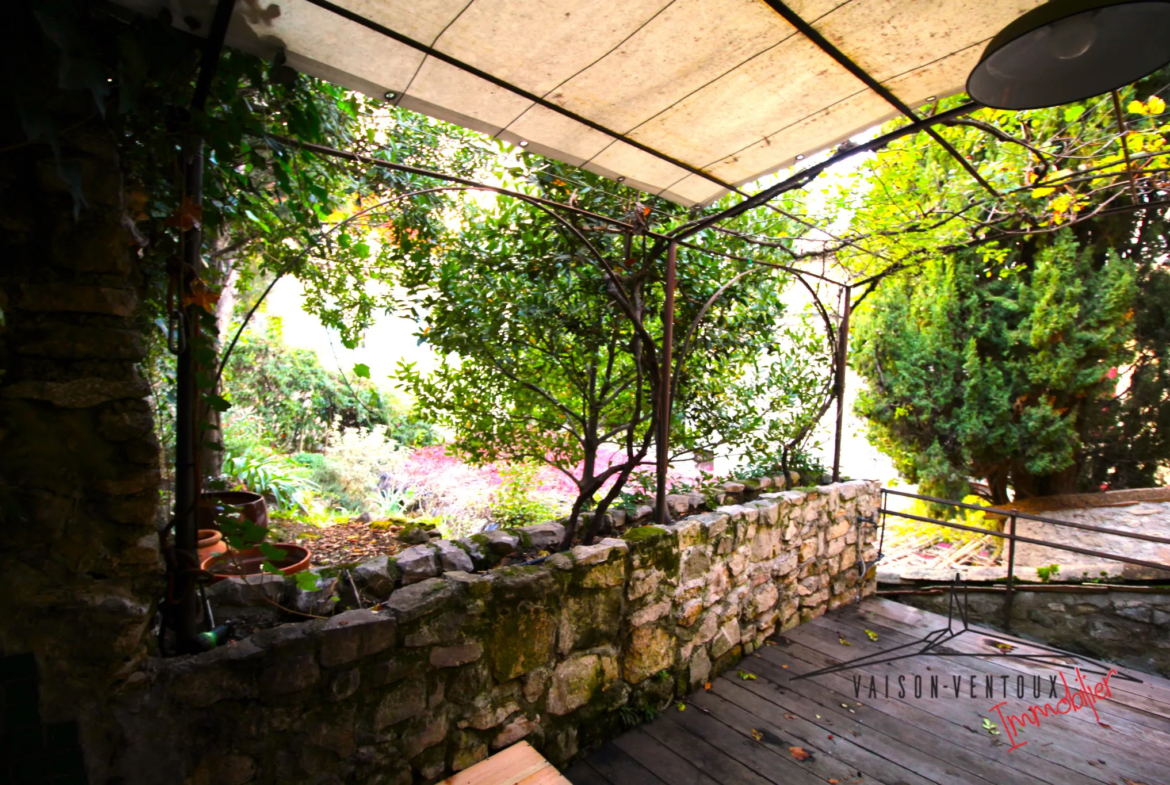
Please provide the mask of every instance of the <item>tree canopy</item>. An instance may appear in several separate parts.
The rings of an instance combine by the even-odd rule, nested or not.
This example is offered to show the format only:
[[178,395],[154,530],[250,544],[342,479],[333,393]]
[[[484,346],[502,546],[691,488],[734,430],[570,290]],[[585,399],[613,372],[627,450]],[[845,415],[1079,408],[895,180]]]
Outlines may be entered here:
[[[592,175],[525,155],[512,173],[514,185],[542,198],[558,198],[590,212],[586,215],[556,216],[526,200],[509,196],[458,201],[446,234],[435,237],[431,253],[401,253],[400,262],[419,336],[445,358],[437,371],[424,375],[405,365],[399,377],[419,402],[423,415],[451,428],[456,449],[474,461],[545,461],[572,477],[579,490],[567,539],[580,512],[595,505],[597,517],[604,513],[656,442],[663,333],[664,266],[651,253],[650,227],[677,220],[686,214],[674,205],[613,186]],[[711,254],[687,247],[680,249],[673,347],[677,392],[671,415],[672,456],[767,443],[774,453],[803,443],[810,430],[799,416],[826,396],[823,337],[807,322],[781,326],[785,309],[780,297],[789,280],[736,255],[744,242],[725,233]],[[785,229],[786,218],[765,218],[754,230]],[[624,230],[588,215],[620,216],[629,228]],[[790,347],[777,338],[786,334],[803,339]]]
[[1122,92],[1074,105],[1027,112],[982,111],[948,123],[944,136],[982,173],[988,188],[966,174],[942,148],[923,137],[902,138],[858,168],[830,202],[830,210],[852,212],[849,231],[835,249],[838,260],[861,281],[852,364],[867,383],[856,410],[869,421],[870,440],[893,458],[900,472],[927,491],[961,499],[973,479],[985,482],[991,500],[1006,502],[1009,487],[1019,496],[1154,485],[1156,470],[1170,460],[1167,343],[1170,306],[1164,220],[1170,159],[1166,154],[1165,75],[1156,75]]

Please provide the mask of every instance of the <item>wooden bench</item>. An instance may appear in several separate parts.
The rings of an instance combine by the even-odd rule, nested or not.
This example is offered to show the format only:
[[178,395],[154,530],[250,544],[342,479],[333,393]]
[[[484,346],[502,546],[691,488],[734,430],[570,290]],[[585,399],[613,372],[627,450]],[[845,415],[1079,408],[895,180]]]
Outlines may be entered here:
[[443,781],[442,785],[572,785],[556,769],[524,740]]

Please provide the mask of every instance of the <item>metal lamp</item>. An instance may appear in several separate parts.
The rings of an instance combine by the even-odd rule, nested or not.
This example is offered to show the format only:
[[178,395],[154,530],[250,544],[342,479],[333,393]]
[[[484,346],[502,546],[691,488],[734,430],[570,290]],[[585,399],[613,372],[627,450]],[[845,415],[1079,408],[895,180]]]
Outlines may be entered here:
[[1074,102],[1111,91],[1145,76],[1170,62],[1170,0],[1051,0],[1018,18],[992,39],[966,83],[969,97],[989,107],[1015,110],[1039,108]]

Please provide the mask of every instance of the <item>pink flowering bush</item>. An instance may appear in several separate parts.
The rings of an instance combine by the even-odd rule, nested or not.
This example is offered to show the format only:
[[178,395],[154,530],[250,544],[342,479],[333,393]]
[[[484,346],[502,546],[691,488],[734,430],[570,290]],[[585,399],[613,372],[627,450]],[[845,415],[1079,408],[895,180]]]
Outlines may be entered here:
[[[396,484],[413,486],[419,501],[419,512],[438,519],[449,535],[462,536],[476,532],[499,515],[493,515],[493,506],[501,499],[501,492],[510,473],[509,467],[493,464],[476,467],[447,452],[446,445],[436,445],[417,449],[388,469]],[[566,516],[578,490],[572,478],[549,465],[541,464],[532,471],[524,473],[524,480],[532,485],[527,490],[538,510],[542,504],[549,512],[548,519]],[[654,464],[649,462],[629,479],[625,492],[632,503],[641,504],[654,498]],[[701,484],[703,479],[693,465],[672,470],[668,477],[668,487],[673,491],[689,490]],[[601,453],[599,462],[605,467],[622,459],[622,452],[612,449]],[[573,473],[580,477],[580,466]],[[608,483],[598,495],[608,490]]]

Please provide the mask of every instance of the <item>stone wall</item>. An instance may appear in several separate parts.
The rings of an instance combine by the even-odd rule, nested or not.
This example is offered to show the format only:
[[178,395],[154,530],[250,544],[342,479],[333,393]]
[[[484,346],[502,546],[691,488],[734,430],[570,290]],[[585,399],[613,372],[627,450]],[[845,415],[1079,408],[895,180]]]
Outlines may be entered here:
[[[137,323],[139,272],[124,220],[122,182],[113,134],[104,127],[88,94],[52,97],[54,117],[71,130],[61,135],[59,160],[44,142],[25,144],[13,107],[4,106],[0,145],[8,151],[0,162],[0,522],[0,594],[5,600],[0,619],[0,655],[33,654],[40,677],[40,705],[46,721],[66,720],[86,711],[140,666],[147,653],[144,641],[162,576],[155,525],[160,463],[145,384],[134,368],[145,352]],[[43,66],[55,75],[56,64]]]
[[[1170,677],[1170,591],[1151,593],[1116,590],[1089,591],[1082,593],[1023,591],[1015,593],[1012,610],[1012,632],[1050,646],[1096,658],[1120,663],[1136,670]],[[972,620],[981,624],[1003,627],[1004,594],[970,593],[968,597]],[[947,614],[948,595],[901,595],[896,597],[899,601],[942,614]]]
[[[879,502],[876,483],[850,482],[808,491],[781,492],[689,517],[669,526],[636,527],[619,538],[553,555],[540,564],[469,573],[466,550],[450,543],[420,545],[430,555],[377,561],[361,571],[364,593],[383,591],[380,604],[305,623],[281,625],[206,654],[156,661],[135,675],[110,716],[89,718],[87,755],[92,781],[135,783],[359,782],[388,783],[433,782],[523,738],[558,765],[647,718],[762,645],[766,637],[875,591],[872,569],[863,581],[859,565],[874,557],[873,529],[857,519],[872,514]],[[413,572],[409,563],[419,561],[449,564],[438,578]]]
[[[1057,549],[1019,542],[1016,552],[1017,563],[1026,566],[1061,565],[1061,579],[1075,580],[1086,574],[1097,578],[1102,570],[1107,576],[1135,579],[1170,579],[1170,545],[1131,539],[1018,518],[1016,531],[1019,535],[1167,565],[1167,570],[1162,571]],[[1130,500],[1125,497],[1132,491],[1110,492],[1088,496],[1092,505],[1084,504],[1060,509],[1058,500],[1037,500],[1050,502],[1045,508],[1034,513],[1043,517],[1134,533],[1152,535],[1170,539],[1170,499],[1165,489],[1152,489],[1160,492],[1158,497]],[[1073,500],[1087,498],[1079,495],[1069,498]]]

